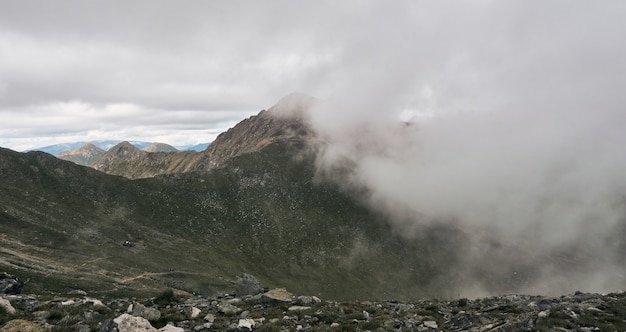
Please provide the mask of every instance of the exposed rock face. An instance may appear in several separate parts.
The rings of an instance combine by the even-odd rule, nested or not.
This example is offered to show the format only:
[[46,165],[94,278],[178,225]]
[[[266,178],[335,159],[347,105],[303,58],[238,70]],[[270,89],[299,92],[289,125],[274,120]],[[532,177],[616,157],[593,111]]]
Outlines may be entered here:
[[308,140],[315,135],[307,122],[307,111],[315,102],[314,98],[300,94],[291,94],[280,101],[267,111],[263,110],[258,115],[252,116],[242,121],[232,128],[218,136],[214,142],[203,152],[201,157],[187,171],[205,170],[221,166],[228,160],[242,154],[256,151],[273,142],[280,140],[284,141],[303,142]]
[[17,294],[21,293],[24,283],[15,276],[12,275],[5,272],[0,272],[0,294]]

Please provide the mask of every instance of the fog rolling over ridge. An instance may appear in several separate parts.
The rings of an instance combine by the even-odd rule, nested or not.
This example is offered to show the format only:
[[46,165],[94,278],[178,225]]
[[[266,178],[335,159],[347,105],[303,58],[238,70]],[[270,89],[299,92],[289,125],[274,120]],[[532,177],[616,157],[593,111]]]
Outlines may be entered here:
[[[333,176],[331,169],[346,164],[346,157],[355,168],[351,170],[349,181],[354,186],[367,189],[366,201],[389,214],[399,232],[407,236],[419,231],[419,225],[439,223],[453,224],[461,228],[471,239],[468,243],[459,243],[460,274],[465,267],[469,271],[479,267],[483,273],[511,273],[511,279],[524,272],[514,270],[525,267],[539,270],[522,285],[521,291],[535,293],[563,293],[577,290],[608,291],[624,288],[626,182],[623,171],[626,167],[626,159],[622,143],[626,138],[620,128],[619,114],[580,114],[573,119],[564,112],[541,117],[502,111],[497,113],[446,115],[415,124],[390,126],[385,122],[372,121],[328,136],[329,144],[318,162],[324,175]],[[345,172],[341,175],[336,181],[346,181]]]
[[[620,91],[625,85],[626,51],[613,38],[626,32],[609,5],[587,8],[579,3],[558,11],[553,8],[520,8],[520,12],[504,12],[500,22],[490,22],[499,28],[491,31],[484,23],[472,28],[484,33],[481,37],[446,45],[434,43],[408,49],[400,37],[384,31],[372,36],[383,48],[378,52],[353,55],[360,60],[346,65],[342,73],[345,85],[311,109],[311,123],[328,144],[318,160],[320,174],[342,181],[366,190],[363,199],[390,215],[398,232],[409,237],[423,225],[443,224],[454,225],[467,234],[467,241],[459,244],[458,268],[460,280],[467,280],[467,295],[482,295],[490,291],[472,281],[492,275],[507,276],[525,293],[559,294],[579,290],[606,292],[626,288],[626,152],[625,146],[626,98]],[[462,47],[477,42],[459,57],[445,51],[449,47]],[[403,56],[394,61],[388,58],[384,50],[398,50]],[[347,173],[337,170],[348,164],[356,166]],[[494,42],[486,46],[479,41],[489,37]],[[409,119],[410,124],[401,124],[400,119]]]

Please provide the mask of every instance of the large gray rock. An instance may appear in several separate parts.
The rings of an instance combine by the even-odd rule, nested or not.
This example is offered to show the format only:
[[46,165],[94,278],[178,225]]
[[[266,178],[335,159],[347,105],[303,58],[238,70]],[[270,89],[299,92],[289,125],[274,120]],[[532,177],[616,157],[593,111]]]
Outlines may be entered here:
[[294,295],[286,290],[285,288],[277,288],[269,291],[263,294],[262,297],[265,300],[272,300],[282,302],[292,302],[294,299]]
[[235,281],[235,285],[236,289],[235,290],[237,296],[250,295],[256,295],[261,293],[265,290],[261,286],[258,280],[253,276],[249,274],[245,273]]
[[24,282],[20,280],[15,276],[12,275],[5,272],[0,272],[0,294],[17,294],[21,293],[24,283]]
[[133,316],[128,314],[122,314],[113,320],[115,326],[110,332],[118,331],[121,332],[158,332],[145,318]]

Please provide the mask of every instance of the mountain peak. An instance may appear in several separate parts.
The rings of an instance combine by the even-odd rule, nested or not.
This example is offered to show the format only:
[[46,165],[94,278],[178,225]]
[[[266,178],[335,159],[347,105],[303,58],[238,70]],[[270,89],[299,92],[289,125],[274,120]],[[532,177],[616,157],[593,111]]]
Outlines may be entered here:
[[130,157],[135,156],[139,154],[141,154],[142,151],[127,141],[122,141],[113,147],[109,150],[108,150],[106,154],[110,154],[120,156],[125,156]]
[[303,93],[297,92],[292,92],[279,100],[275,105],[271,107],[268,111],[274,115],[279,116],[283,116],[301,118],[306,118],[306,114],[318,101],[318,99],[309,95]]
[[58,154],[57,158],[73,162],[79,165],[89,166],[102,156],[105,152],[104,150],[90,143],[87,143],[75,149],[65,151]]
[[263,110],[256,115],[251,116],[219,135],[202,154],[203,158],[199,159],[193,170],[204,170],[220,166],[228,160],[245,153],[255,152],[272,143],[280,141],[287,142],[302,142],[315,135],[308,125],[306,113],[317,100],[313,97],[298,93],[292,93],[282,99],[268,110]]
[[111,166],[116,164],[122,161],[127,161],[139,158],[148,153],[139,149],[127,141],[124,141],[119,143],[110,149],[94,162],[92,165],[95,169],[106,172]]

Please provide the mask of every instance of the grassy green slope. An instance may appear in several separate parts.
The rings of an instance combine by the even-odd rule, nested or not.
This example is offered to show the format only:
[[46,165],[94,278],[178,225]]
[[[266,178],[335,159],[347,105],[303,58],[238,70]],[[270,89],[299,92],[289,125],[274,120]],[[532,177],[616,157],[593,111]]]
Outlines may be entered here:
[[[370,211],[332,184],[315,183],[312,157],[292,158],[299,150],[298,143],[276,142],[257,152],[242,155],[228,162],[224,167],[207,172],[189,173],[132,181],[71,164],[41,153],[20,154],[7,150],[0,151],[0,202],[4,208],[0,212],[0,268],[31,279],[26,286],[35,291],[62,291],[79,288],[100,292],[149,292],[166,286],[202,293],[232,289],[232,279],[244,272],[252,273],[269,287],[286,287],[293,292],[337,299],[411,298],[445,294],[450,282],[441,278],[451,264],[453,255],[443,243],[452,239],[450,231],[428,230],[418,240],[407,241],[393,232],[384,218]],[[125,240],[133,241],[134,247],[122,246]]]

